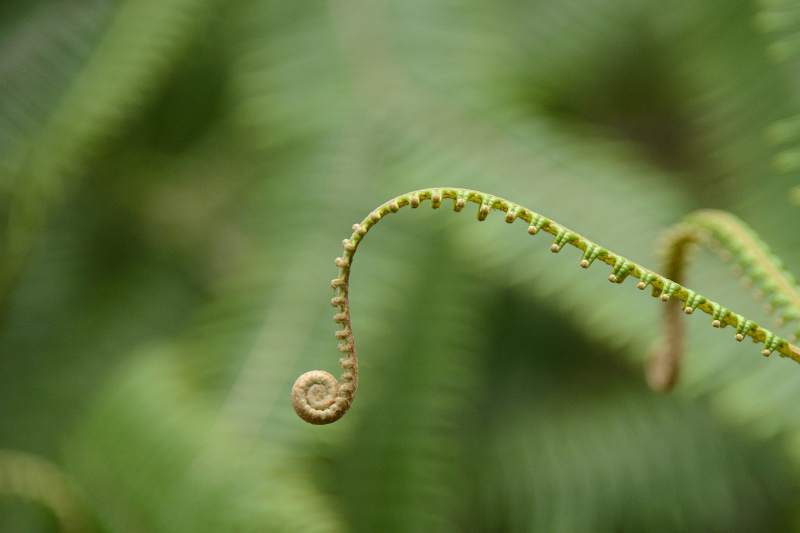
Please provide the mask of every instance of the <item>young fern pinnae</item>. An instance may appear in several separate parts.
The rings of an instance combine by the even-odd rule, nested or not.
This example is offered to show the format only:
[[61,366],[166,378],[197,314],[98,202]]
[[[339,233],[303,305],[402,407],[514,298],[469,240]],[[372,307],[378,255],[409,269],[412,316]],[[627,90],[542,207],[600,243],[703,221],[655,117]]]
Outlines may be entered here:
[[[744,284],[754,290],[753,296],[758,300],[765,300],[764,313],[779,312],[778,321],[779,327],[800,319],[800,289],[795,278],[785,268],[781,260],[771,253],[767,245],[743,222],[732,214],[715,210],[699,210],[689,215],[666,232],[662,248],[666,259],[665,272],[667,278],[678,283],[682,282],[690,248],[701,244],[717,254],[724,263],[734,262],[734,275],[741,276]],[[648,381],[652,388],[662,391],[670,389],[676,380],[682,354],[681,340],[683,336],[684,325],[676,306],[669,306],[665,313],[665,320],[669,330],[668,336],[651,359],[648,370]],[[712,326],[719,328],[727,325],[726,319],[732,311],[709,301],[712,311]],[[748,333],[759,326],[737,314],[737,332],[734,339],[741,342]],[[780,338],[765,329],[764,341],[766,347],[761,353],[767,357]],[[800,323],[791,338],[794,343],[800,337]],[[692,302],[686,301],[684,312],[692,313]],[[760,338],[753,337],[754,342],[760,342]],[[704,298],[695,294],[694,299]]]
[[[542,230],[554,236],[550,250],[556,253],[569,243],[583,252],[579,265],[585,269],[597,260],[612,266],[609,282],[621,284],[629,275],[639,279],[638,288],[643,290],[650,286],[653,295],[666,302],[672,298],[682,301],[684,313],[691,314],[696,308],[712,316],[712,326],[719,327],[733,326],[736,330],[735,338],[740,341],[747,335],[755,342],[766,344],[762,354],[767,355],[774,351],[800,362],[800,349],[772,332],[679,284],[685,262],[685,250],[688,244],[712,238],[736,257],[748,277],[761,284],[761,288],[774,308],[783,307],[783,320],[800,319],[800,299],[792,278],[756,237],[752,236],[742,223],[730,215],[709,211],[702,211],[689,217],[671,233],[666,248],[670,256],[668,277],[662,276],[604,248],[547,218],[515,203],[478,191],[456,188],[433,188],[410,192],[390,200],[373,211],[360,223],[354,225],[351,237],[343,241],[344,253],[334,261],[340,270],[338,278],[330,282],[335,292],[330,304],[339,309],[332,319],[341,326],[335,335],[340,342],[338,349],[343,355],[339,362],[343,370],[341,385],[330,373],[322,371],[307,372],[298,378],[292,390],[292,405],[302,419],[313,424],[328,424],[341,418],[352,404],[358,384],[358,366],[348,300],[350,270],[357,247],[371,227],[388,214],[395,213],[404,206],[418,207],[428,199],[432,208],[440,208],[444,199],[453,199],[453,210],[460,211],[470,202],[479,204],[477,219],[483,222],[493,209],[505,212],[505,221],[510,224],[519,218],[528,224],[527,232],[534,236]],[[663,382],[673,383],[678,367],[677,342],[669,343],[668,358],[660,358],[662,373],[668,378],[650,382],[657,388],[669,388],[657,384]],[[678,339],[681,334],[679,320],[669,319],[676,329],[667,335],[667,339]]]

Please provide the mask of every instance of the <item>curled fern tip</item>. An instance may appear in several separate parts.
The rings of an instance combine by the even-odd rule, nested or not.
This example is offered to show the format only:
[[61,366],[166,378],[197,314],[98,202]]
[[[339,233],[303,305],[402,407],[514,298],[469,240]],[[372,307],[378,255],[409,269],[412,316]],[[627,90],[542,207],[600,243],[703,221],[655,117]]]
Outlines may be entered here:
[[404,206],[419,207],[422,201],[429,200],[432,208],[438,209],[446,198],[453,200],[453,210],[460,213],[470,201],[478,204],[477,219],[484,222],[493,210],[505,212],[504,221],[511,224],[519,218],[528,224],[527,233],[535,236],[541,231],[555,236],[550,248],[556,254],[569,244],[582,251],[581,268],[589,268],[596,260],[612,267],[608,280],[620,286],[629,276],[640,279],[636,287],[641,290],[651,286],[653,296],[667,303],[672,298],[681,302],[681,307],[669,302],[665,319],[669,331],[651,354],[647,375],[650,386],[655,390],[667,391],[674,385],[680,370],[683,330],[679,309],[689,316],[698,309],[712,316],[712,327],[723,328],[730,325],[736,329],[734,338],[739,342],[749,335],[756,343],[764,343],[763,355],[768,356],[774,351],[800,362],[800,349],[770,331],[681,285],[685,265],[693,247],[705,243],[718,252],[723,260],[736,260],[738,272],[751,285],[758,283],[760,293],[772,310],[781,310],[781,321],[800,320],[800,296],[795,279],[783,270],[783,266],[740,220],[726,213],[704,210],[693,214],[667,232],[661,250],[667,259],[667,276],[661,276],[598,245],[541,215],[514,203],[479,191],[457,188],[434,188],[415,191],[397,197],[376,208],[360,223],[353,225],[353,234],[342,242],[344,253],[334,260],[340,275],[330,283],[335,292],[330,304],[338,309],[332,320],[341,328],[335,334],[342,357],[339,362],[344,372],[339,383],[331,374],[321,371],[308,372],[299,377],[292,390],[292,404],[299,417],[312,424],[321,425],[336,421],[345,414],[353,402],[358,382],[358,367],[349,308],[349,281],[351,265],[357,248],[373,225],[390,214],[396,213]]

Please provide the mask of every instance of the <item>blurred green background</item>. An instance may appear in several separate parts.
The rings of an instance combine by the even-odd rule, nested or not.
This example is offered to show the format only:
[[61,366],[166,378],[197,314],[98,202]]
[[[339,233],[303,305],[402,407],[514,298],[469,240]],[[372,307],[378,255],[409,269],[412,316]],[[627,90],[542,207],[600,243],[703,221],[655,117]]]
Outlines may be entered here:
[[[645,387],[641,366],[660,331],[661,304],[628,283],[611,285],[604,264],[582,271],[574,248],[552,255],[546,235],[530,237],[521,222],[508,227],[496,213],[479,225],[472,210],[403,210],[371,231],[354,262],[350,301],[362,371],[359,393],[349,414],[332,426],[313,427],[296,418],[288,398],[295,377],[312,368],[338,372],[329,283],[351,225],[387,199],[420,187],[457,186],[487,191],[533,209],[619,254],[657,270],[657,235],[687,212],[706,206],[731,211],[750,224],[795,273],[800,273],[800,209],[791,202],[800,160],[792,119],[800,110],[800,74],[793,54],[800,48],[800,3],[744,0],[181,0],[6,0],[0,8],[0,532],[189,532],[480,532],[799,531],[800,520],[800,368],[793,361],[761,357],[757,346],[733,343],[731,330],[713,330],[706,315],[687,316],[689,354],[677,393],[656,396]],[[713,257],[700,254],[687,285],[770,328],[773,322]]]

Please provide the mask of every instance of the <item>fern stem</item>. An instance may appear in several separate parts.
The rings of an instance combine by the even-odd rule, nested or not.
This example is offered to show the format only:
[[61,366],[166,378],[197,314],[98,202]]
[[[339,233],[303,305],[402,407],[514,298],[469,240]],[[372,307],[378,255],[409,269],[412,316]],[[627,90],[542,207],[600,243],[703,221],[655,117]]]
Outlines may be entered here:
[[[394,198],[375,209],[360,223],[354,225],[351,237],[343,241],[344,253],[334,261],[340,270],[338,278],[330,282],[335,291],[331,304],[339,309],[332,320],[341,326],[335,336],[340,342],[338,349],[344,355],[339,362],[344,371],[340,383],[329,373],[322,371],[307,372],[298,378],[292,390],[292,402],[296,412],[304,420],[313,424],[328,424],[341,418],[352,404],[358,384],[358,366],[349,307],[349,280],[352,263],[357,248],[369,230],[381,219],[405,206],[419,207],[422,201],[429,200],[432,208],[441,207],[443,199],[452,199],[454,211],[461,211],[469,201],[479,205],[477,216],[479,221],[485,220],[493,209],[505,212],[505,222],[512,223],[519,218],[529,224],[527,231],[534,236],[542,230],[555,236],[550,250],[557,254],[567,243],[583,251],[580,266],[587,268],[597,259],[613,267],[608,280],[620,285],[629,275],[639,279],[638,288],[652,287],[652,294],[664,301],[674,298],[682,302],[684,311],[689,314],[698,309],[712,316],[712,324],[716,327],[734,326],[737,341],[748,335],[757,343],[765,343],[764,356],[775,351],[800,363],[800,349],[784,339],[674,281],[610,251],[535,212],[512,202],[479,191],[457,188],[430,188],[411,192]],[[715,212],[703,212],[692,219],[719,237],[745,232],[751,239],[744,246],[748,253],[738,255],[743,258],[756,258],[760,264],[766,264],[761,259],[768,256],[764,246],[745,230],[743,225],[732,227],[729,219],[722,218]],[[685,245],[699,238],[698,229],[687,222],[674,236],[671,246],[679,253],[674,256],[669,271],[679,275],[684,263],[683,252]],[[787,273],[781,272],[782,277],[773,277],[780,270],[773,266],[766,276],[776,284],[773,301],[780,305],[788,299],[800,310],[800,300]],[[677,342],[683,333],[677,331],[673,336]],[[775,257],[769,263],[775,266]]]

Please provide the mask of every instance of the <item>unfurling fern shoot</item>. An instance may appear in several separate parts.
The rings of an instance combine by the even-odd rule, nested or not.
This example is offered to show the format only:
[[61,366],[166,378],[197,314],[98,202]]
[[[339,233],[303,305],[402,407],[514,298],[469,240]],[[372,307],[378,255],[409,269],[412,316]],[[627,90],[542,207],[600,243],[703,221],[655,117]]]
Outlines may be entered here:
[[[330,373],[322,371],[307,372],[298,378],[292,390],[292,403],[298,415],[311,424],[328,424],[341,418],[352,404],[358,384],[358,365],[349,306],[349,277],[354,254],[365,235],[379,220],[407,205],[416,208],[429,199],[432,209],[440,208],[444,199],[453,199],[453,211],[462,211],[470,201],[479,204],[477,219],[483,222],[493,209],[505,212],[505,221],[510,224],[519,219],[527,223],[531,236],[543,231],[555,236],[550,250],[556,254],[568,243],[583,251],[580,266],[587,269],[596,259],[612,266],[609,282],[621,284],[629,275],[639,279],[638,288],[643,290],[650,286],[652,295],[665,302],[673,298],[682,302],[682,310],[688,315],[698,309],[712,316],[712,327],[733,326],[736,330],[734,337],[739,342],[749,335],[755,343],[764,343],[763,355],[768,356],[774,351],[800,362],[800,349],[772,332],[681,285],[686,259],[685,249],[691,243],[704,244],[720,251],[724,259],[736,260],[743,274],[759,286],[770,307],[781,312],[781,321],[800,320],[800,292],[794,279],[760,239],[739,220],[730,214],[707,210],[691,214],[668,233],[665,249],[667,253],[667,276],[662,276],[610,251],[545,217],[512,202],[478,191],[456,188],[433,188],[415,191],[397,197],[376,208],[360,223],[354,225],[351,237],[343,241],[344,253],[334,261],[339,268],[339,275],[331,284],[335,292],[330,304],[339,309],[332,319],[341,327],[335,335],[340,342],[338,349],[344,356],[339,360],[343,371],[340,384]],[[666,323],[669,328],[664,345],[649,364],[648,381],[655,390],[667,390],[674,384],[679,368],[682,325],[676,306],[669,306]]]

